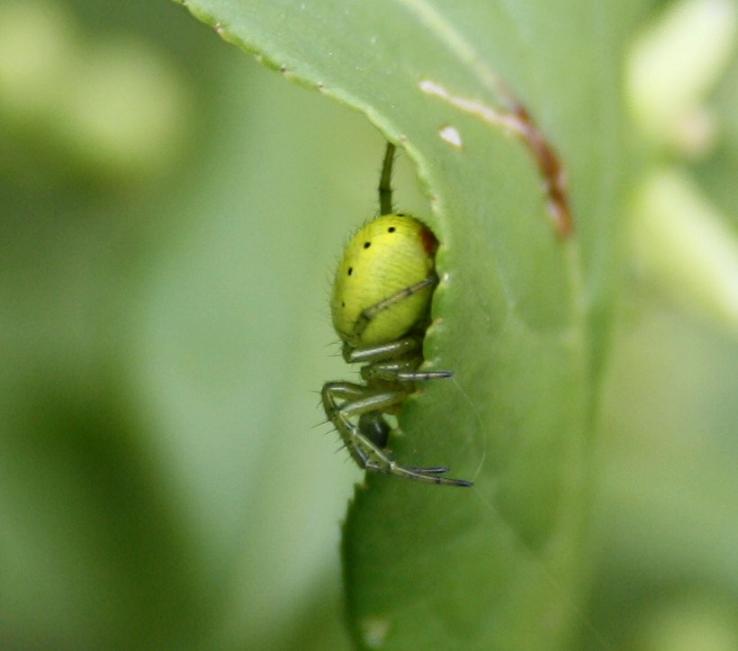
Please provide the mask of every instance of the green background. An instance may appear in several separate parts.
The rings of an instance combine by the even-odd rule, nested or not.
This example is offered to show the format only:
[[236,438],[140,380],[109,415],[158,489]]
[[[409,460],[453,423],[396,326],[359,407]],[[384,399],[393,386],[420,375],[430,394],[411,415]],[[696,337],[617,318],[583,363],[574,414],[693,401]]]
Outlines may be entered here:
[[[264,649],[349,649],[340,576],[340,526],[360,475],[322,421],[316,392],[325,380],[347,377],[327,314],[331,275],[347,235],[376,210],[375,188],[384,138],[363,116],[266,70],[172,3],[139,0],[125,3],[66,1],[16,3],[0,1],[0,54],[14,52],[0,68],[0,592],[0,649],[183,648]],[[597,420],[601,431],[590,472],[597,479],[586,496],[594,512],[584,551],[575,556],[576,578],[541,563],[546,585],[573,629],[568,648],[653,650],[685,648],[708,651],[738,648],[738,400],[738,349],[734,332],[684,308],[634,272],[626,254],[598,281],[621,289]],[[714,154],[694,170],[711,198],[735,221],[735,89],[738,83],[735,64],[715,98],[716,107],[734,121]],[[390,516],[359,528],[361,547],[377,557],[356,572],[381,573],[382,559],[396,552],[379,525],[403,526]],[[430,213],[411,161],[400,156],[395,199],[407,212]],[[452,497],[434,501],[428,527],[452,517]],[[544,511],[523,514],[520,530],[534,538]],[[404,487],[389,479],[381,489],[418,496],[434,487]],[[494,591],[495,585],[468,586],[462,597],[474,602],[476,590]],[[2,76],[10,60],[28,76]],[[433,409],[452,414],[458,407],[439,402]]]

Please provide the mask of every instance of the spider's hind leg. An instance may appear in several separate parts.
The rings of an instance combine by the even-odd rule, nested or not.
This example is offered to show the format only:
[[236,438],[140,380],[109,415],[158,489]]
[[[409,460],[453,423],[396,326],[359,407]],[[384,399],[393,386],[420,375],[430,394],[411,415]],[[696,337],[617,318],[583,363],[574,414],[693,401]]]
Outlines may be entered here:
[[391,183],[392,171],[395,154],[395,144],[387,142],[378,189],[380,206],[380,215],[392,214],[392,190]]

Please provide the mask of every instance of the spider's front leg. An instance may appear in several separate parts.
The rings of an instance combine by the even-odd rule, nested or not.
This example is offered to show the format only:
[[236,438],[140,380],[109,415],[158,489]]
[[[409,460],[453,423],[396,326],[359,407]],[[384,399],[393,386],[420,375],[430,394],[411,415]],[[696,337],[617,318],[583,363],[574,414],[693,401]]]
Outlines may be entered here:
[[[407,396],[407,392],[394,390],[379,391],[348,382],[331,382],[325,384],[322,390],[322,400],[326,415],[336,428],[350,453],[359,466],[371,471],[392,474],[428,483],[458,486],[472,486],[471,482],[439,476],[448,470],[444,467],[417,468],[402,466],[396,463],[384,449],[374,441],[370,431],[364,432],[360,426],[363,414],[379,414],[363,422],[373,422],[376,427],[376,419],[381,417],[381,412],[389,410],[401,403]],[[357,416],[360,424],[353,421]]]
[[323,407],[327,418],[337,430],[350,454],[361,468],[368,468],[370,464],[390,465],[391,459],[383,448],[389,432],[380,430],[379,420],[372,419],[371,423],[364,417],[368,425],[365,433],[352,419],[358,415],[360,423],[364,414],[381,414],[381,410],[391,408],[402,402],[406,396],[405,392],[388,391],[382,392],[372,391],[366,386],[348,382],[328,382],[323,387],[321,393]]
[[422,353],[422,336],[411,335],[392,342],[367,347],[353,348],[345,343],[342,355],[347,363],[369,363],[361,369],[362,378],[370,383],[375,381],[409,383],[434,379],[440,379],[452,377],[453,373],[447,370],[429,371],[418,371],[418,367],[423,363]]
[[361,377],[370,384],[378,381],[385,382],[413,383],[417,381],[426,381],[434,379],[443,379],[452,377],[453,373],[447,370],[429,371],[418,371],[419,362],[412,360],[403,360],[399,361],[379,362],[367,365],[361,369]]

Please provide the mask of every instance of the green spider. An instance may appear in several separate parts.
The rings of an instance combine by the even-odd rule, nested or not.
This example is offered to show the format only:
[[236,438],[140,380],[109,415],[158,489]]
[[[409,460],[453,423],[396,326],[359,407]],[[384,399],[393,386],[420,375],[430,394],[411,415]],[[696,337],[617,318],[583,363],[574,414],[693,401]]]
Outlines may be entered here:
[[365,384],[346,382],[327,382],[321,392],[326,417],[336,428],[353,459],[365,470],[395,475],[428,483],[469,487],[473,482],[442,476],[450,470],[446,466],[428,467],[403,466],[394,461],[386,449],[391,429],[383,414],[396,414],[404,401],[415,389],[415,382],[452,377],[451,371],[421,371],[423,338],[428,325],[431,297],[438,280],[435,270],[435,254],[438,242],[431,230],[416,218],[392,211],[391,178],[395,147],[388,143],[383,163],[379,189],[381,215],[366,224],[349,241],[336,273],[331,302],[333,324],[343,343],[343,357],[347,363],[365,363],[360,372]]

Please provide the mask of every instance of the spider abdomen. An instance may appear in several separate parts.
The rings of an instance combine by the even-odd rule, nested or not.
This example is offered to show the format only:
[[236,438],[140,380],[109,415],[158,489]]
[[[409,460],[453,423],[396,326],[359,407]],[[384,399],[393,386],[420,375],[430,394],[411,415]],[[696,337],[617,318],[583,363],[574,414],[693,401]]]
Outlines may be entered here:
[[426,316],[433,289],[432,283],[375,313],[370,320],[362,322],[364,313],[386,300],[434,276],[435,256],[437,241],[430,229],[417,219],[406,215],[389,214],[378,217],[361,228],[348,243],[336,273],[331,303],[333,324],[340,337],[352,347],[368,346],[390,342],[403,336]]

